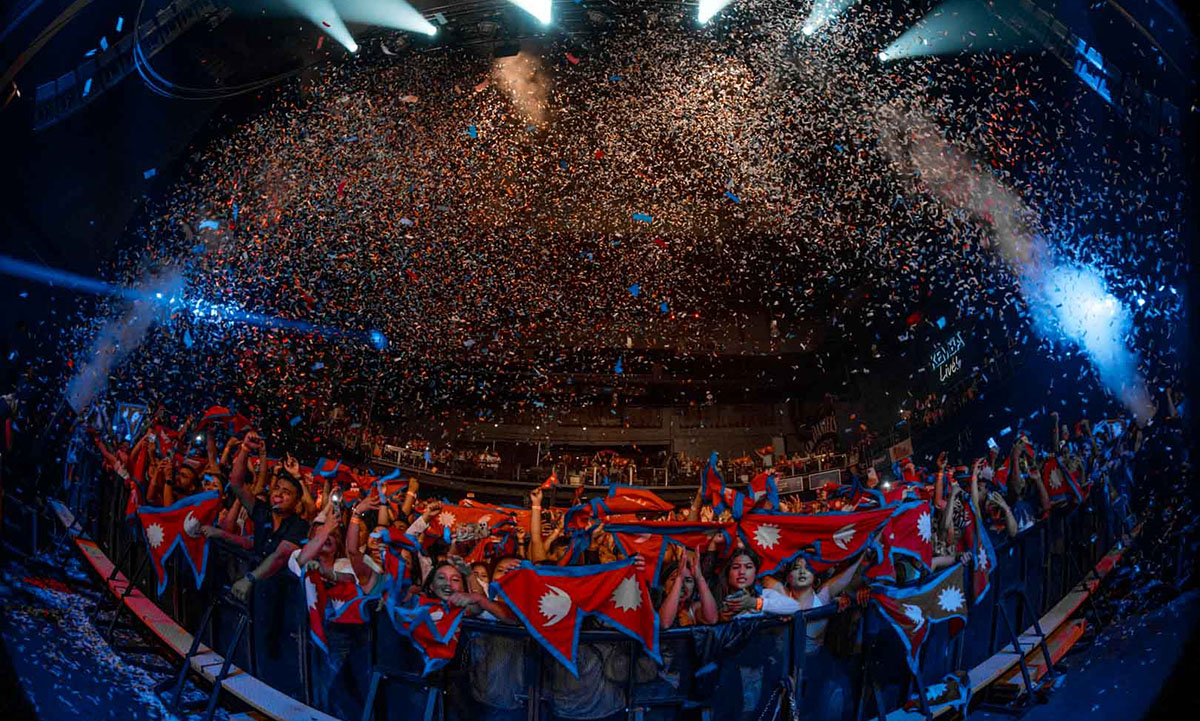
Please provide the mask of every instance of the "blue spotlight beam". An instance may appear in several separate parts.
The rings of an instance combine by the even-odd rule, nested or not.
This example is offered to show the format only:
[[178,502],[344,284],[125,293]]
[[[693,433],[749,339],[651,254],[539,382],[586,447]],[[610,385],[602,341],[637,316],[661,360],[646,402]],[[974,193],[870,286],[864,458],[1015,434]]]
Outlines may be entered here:
[[96,295],[125,297],[134,300],[142,298],[142,293],[133,289],[115,285],[96,279],[32,263],[7,256],[0,256],[0,274],[30,280],[48,285]]
[[897,59],[958,54],[966,52],[984,52],[998,50],[1015,50],[1029,47],[1033,41],[999,20],[1004,14],[1020,12],[1020,5],[1014,0],[997,0],[995,8],[990,10],[982,0],[947,0],[907,30],[880,53],[880,61],[893,61]]

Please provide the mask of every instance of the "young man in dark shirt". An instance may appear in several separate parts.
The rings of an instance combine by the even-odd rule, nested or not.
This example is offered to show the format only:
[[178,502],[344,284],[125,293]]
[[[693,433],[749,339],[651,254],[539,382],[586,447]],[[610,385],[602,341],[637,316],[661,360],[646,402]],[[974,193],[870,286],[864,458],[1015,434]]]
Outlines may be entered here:
[[235,459],[230,477],[230,489],[247,510],[254,524],[253,550],[261,561],[255,569],[232,585],[231,591],[236,598],[245,601],[254,582],[274,575],[286,567],[288,558],[308,537],[309,524],[297,514],[302,496],[301,479],[286,470],[282,470],[272,478],[267,502],[260,501],[244,483],[248,473],[247,463],[250,453],[262,449],[264,442],[256,433],[250,432],[242,444]]

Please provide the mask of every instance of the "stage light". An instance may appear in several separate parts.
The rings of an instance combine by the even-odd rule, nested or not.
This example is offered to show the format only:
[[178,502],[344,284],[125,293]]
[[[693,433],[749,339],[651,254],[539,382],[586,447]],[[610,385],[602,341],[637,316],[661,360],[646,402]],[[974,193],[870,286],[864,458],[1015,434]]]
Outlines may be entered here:
[[699,23],[704,24],[728,5],[732,0],[699,0],[698,19]]
[[802,27],[802,33],[806,36],[811,36],[815,32],[816,28],[814,25],[806,25]]
[[885,51],[881,51],[878,55],[878,59],[882,62],[887,62],[889,59],[889,54]]
[[521,8],[535,17],[544,25],[549,25],[552,20],[552,0],[511,0],[509,1]]

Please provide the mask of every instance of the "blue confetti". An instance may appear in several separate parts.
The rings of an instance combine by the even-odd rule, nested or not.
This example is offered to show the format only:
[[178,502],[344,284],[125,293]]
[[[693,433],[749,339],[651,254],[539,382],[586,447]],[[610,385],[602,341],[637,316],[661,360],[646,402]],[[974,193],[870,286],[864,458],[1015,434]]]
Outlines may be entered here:
[[646,223],[652,223],[653,217],[647,214],[639,213],[635,213],[631,216],[633,220]]
[[467,132],[470,138],[475,139],[478,137],[478,132],[476,126],[472,125],[468,125]]
[[238,214],[238,205],[234,202],[232,206],[233,220],[235,221],[237,220]]
[[944,329],[946,325],[946,321],[945,317],[939,317],[936,322],[939,329]]
[[116,23],[115,31],[119,33],[123,28],[124,20],[122,16],[119,16]]
[[96,48],[94,48],[85,53],[85,57],[91,57],[95,55],[98,51]]
[[660,304],[659,308],[661,312],[665,314],[669,312],[669,307],[667,302],[663,300]]
[[619,75],[613,75],[609,77],[609,81],[612,82],[617,82],[621,80],[622,80],[623,76],[618,74]]
[[741,202],[740,198],[736,195],[729,191],[725,191],[725,196],[729,198],[735,203],[739,203]]
[[155,176],[157,172],[155,168],[151,168],[151,169],[144,171],[143,176],[144,174],[144,179],[149,179]]
[[302,419],[301,416],[295,416],[297,417],[293,417],[290,421],[290,425],[294,427],[300,423]]
[[1003,437],[1007,435],[1012,432],[1012,428],[1010,427],[1006,427],[1000,431],[999,436]]
[[840,152],[844,152],[842,146],[839,144],[834,144],[835,149],[836,149]]
[[324,368],[325,367],[323,363],[324,362],[317,362],[312,365],[311,369],[315,371],[315,370],[319,370]]
[[640,295],[640,285],[635,282],[630,286],[629,291],[632,296],[636,298]]
[[24,298],[28,298],[28,292],[26,291],[22,291],[19,295],[19,297]]
[[623,374],[623,358],[619,358],[616,363],[613,371],[617,374]]
[[199,224],[199,229],[203,230],[207,229],[211,229],[215,230],[219,228],[219,221],[210,219],[204,220]]
[[194,342],[189,332],[191,331],[185,330],[183,338],[183,341],[185,348],[190,348],[193,346]]
[[93,82],[93,78],[88,78],[85,83],[82,94],[82,97],[86,97],[90,92]]
[[108,42],[106,36],[102,36],[99,42],[101,50],[105,51],[109,48]]

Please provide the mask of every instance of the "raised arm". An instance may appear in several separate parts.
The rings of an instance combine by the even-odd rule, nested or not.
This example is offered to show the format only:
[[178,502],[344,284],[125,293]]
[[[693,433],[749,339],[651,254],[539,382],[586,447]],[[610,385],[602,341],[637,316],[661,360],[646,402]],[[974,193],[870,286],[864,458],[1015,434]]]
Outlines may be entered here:
[[232,470],[229,479],[229,486],[231,491],[248,513],[252,513],[256,503],[256,496],[245,484],[248,473],[248,458],[250,453],[257,448],[257,444],[261,442],[256,433],[250,432],[246,437],[245,441],[241,444],[234,458]]
[[824,584],[823,588],[826,592],[827,597],[831,601],[843,592],[856,577],[859,568],[865,554],[860,554],[855,561],[834,575]]
[[535,563],[546,561],[546,550],[542,533],[542,504],[543,493],[541,488],[535,488],[530,492],[531,508],[530,553],[530,560]]

